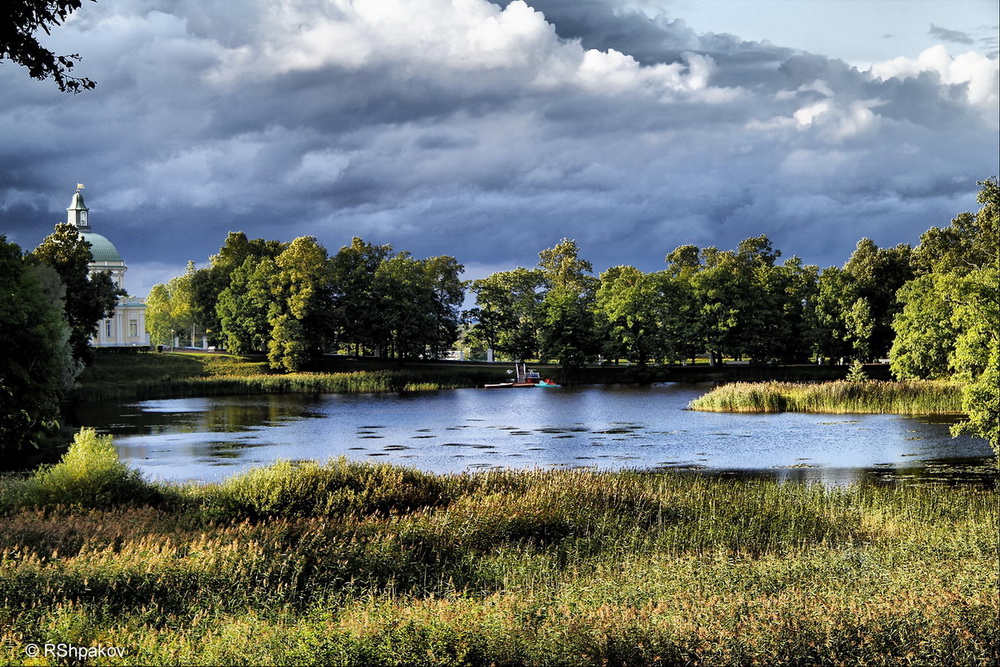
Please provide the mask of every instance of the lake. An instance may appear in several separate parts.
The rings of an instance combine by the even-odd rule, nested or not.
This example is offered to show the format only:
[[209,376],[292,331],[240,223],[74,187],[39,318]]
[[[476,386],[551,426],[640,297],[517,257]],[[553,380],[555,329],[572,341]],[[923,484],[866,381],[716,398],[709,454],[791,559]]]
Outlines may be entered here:
[[487,390],[465,389],[399,394],[335,395],[274,395],[153,400],[127,404],[82,404],[70,416],[76,426],[91,426],[113,435],[121,458],[153,479],[175,481],[218,481],[249,468],[281,460],[324,460],[335,457],[402,464],[438,474],[495,468],[677,469],[715,474],[843,484],[863,479],[891,481],[996,481],[995,460],[985,439],[949,436],[947,419],[885,415],[775,414],[759,415],[704,413],[685,410],[688,403],[710,386],[659,384]]

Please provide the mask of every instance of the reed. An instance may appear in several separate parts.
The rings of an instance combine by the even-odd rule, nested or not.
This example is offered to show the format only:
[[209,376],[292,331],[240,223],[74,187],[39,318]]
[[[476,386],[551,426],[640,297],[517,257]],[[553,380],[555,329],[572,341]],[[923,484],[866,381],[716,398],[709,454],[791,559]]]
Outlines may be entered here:
[[83,374],[80,387],[72,394],[76,400],[96,401],[111,400],[122,401],[203,396],[248,395],[271,393],[375,393],[420,391],[478,386],[497,380],[499,371],[472,368],[436,367],[361,370],[352,372],[279,374],[268,371],[266,362],[254,362],[227,355],[212,355],[139,353],[130,355],[104,355]]
[[732,383],[719,386],[688,404],[690,409],[704,411],[758,413],[791,412],[880,414],[962,414],[961,383],[949,381],[905,381],[895,382],[870,380],[860,382],[838,381],[814,384],[774,382],[762,383]]
[[12,505],[55,507],[97,508],[136,503],[141,504],[158,501],[161,497],[160,492],[144,480],[139,472],[126,466],[119,459],[111,437],[98,435],[94,429],[81,429],[58,464],[37,469],[27,480],[10,480],[5,501],[0,499],[0,509]]
[[[0,662],[21,664],[28,642],[123,646],[128,658],[91,664],[595,665],[616,664],[718,665],[749,664],[990,665],[1000,650],[997,608],[1000,504],[995,488],[931,486],[834,488],[661,473],[528,470],[436,476],[394,466],[354,463],[340,459],[321,464],[277,464],[216,484],[157,487],[159,497],[67,504],[65,495],[27,497],[12,480],[0,487],[0,612]],[[73,460],[78,469],[109,462],[102,447],[79,447]]]

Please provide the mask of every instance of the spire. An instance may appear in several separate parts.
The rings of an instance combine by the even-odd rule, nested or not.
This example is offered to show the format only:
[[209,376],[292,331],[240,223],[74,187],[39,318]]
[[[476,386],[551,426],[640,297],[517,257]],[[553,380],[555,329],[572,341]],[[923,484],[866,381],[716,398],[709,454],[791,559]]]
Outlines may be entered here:
[[67,222],[81,229],[89,229],[88,214],[89,209],[86,206],[81,191],[85,186],[78,183],[76,191],[71,201],[70,207],[67,209],[68,215]]

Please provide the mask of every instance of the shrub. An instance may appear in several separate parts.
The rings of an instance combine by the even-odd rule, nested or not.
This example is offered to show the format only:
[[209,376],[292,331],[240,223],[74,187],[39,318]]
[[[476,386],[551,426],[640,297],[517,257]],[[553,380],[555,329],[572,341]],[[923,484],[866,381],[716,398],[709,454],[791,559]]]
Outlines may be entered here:
[[203,506],[212,518],[260,519],[270,517],[334,516],[384,514],[438,505],[445,501],[445,488],[439,478],[419,471],[396,466],[350,462],[342,456],[323,465],[313,462],[279,462],[263,468],[257,468],[221,483],[203,489]]
[[57,464],[39,469],[21,488],[20,504],[30,506],[62,506],[86,508],[104,508],[120,505],[153,503],[161,497],[159,491],[144,480],[138,471],[130,468],[120,461],[110,435],[100,436],[92,429],[81,429],[76,435],[67,452]]

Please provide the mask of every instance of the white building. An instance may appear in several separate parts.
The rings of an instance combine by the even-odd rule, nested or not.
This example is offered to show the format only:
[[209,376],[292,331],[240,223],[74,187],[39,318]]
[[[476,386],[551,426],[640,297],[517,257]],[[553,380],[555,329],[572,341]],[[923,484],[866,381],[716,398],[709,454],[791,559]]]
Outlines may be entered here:
[[[98,347],[131,346],[149,346],[149,338],[146,328],[144,299],[135,297],[120,297],[114,315],[101,321],[96,336],[91,339],[91,345]],[[127,267],[116,248],[108,239],[92,230],[89,223],[88,209],[85,205],[81,191],[82,185],[78,187],[67,210],[68,214],[67,222],[75,226],[84,240],[90,244],[93,260],[90,265],[91,273],[108,270],[118,287],[125,289],[125,274]]]

